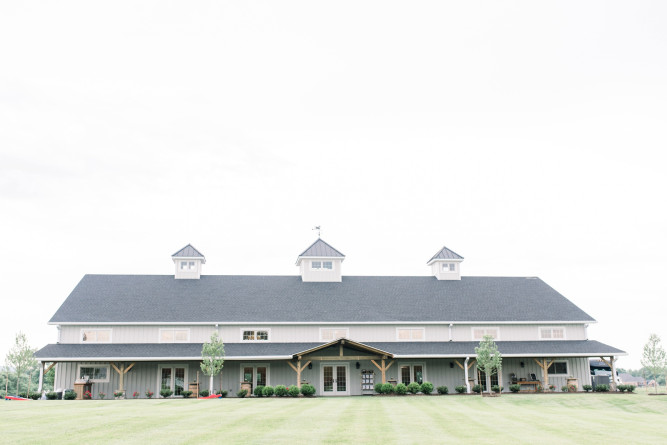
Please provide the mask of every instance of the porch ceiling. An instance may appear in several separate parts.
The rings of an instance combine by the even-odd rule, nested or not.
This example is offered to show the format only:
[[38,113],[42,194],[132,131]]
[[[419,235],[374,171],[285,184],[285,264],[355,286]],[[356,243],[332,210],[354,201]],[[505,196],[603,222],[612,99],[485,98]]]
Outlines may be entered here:
[[[149,361],[164,360],[201,360],[202,343],[178,343],[174,344],[136,343],[134,344],[49,344],[35,353],[37,359],[43,361],[99,361],[122,360]],[[627,355],[625,352],[596,341],[586,340],[569,340],[564,341],[502,341],[496,342],[503,357],[558,357],[575,356],[590,357]],[[476,342],[376,342],[362,343],[346,340],[346,346],[375,354],[398,358],[446,358],[475,357],[474,348],[480,343]],[[287,360],[337,344],[340,340],[326,343],[225,343],[226,360],[247,360],[251,359],[276,360]]]

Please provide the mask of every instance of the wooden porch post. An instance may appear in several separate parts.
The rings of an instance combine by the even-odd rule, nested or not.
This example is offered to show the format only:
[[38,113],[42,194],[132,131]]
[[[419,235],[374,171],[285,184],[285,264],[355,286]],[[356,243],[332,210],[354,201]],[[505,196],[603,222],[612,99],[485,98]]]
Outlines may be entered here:
[[307,361],[302,367],[301,364],[301,357],[298,357],[297,366],[294,366],[291,362],[287,362],[290,367],[297,373],[297,384],[298,388],[301,388],[301,374],[304,369],[311,363],[311,360]]
[[376,366],[381,372],[382,378],[382,384],[386,383],[386,371],[392,366],[394,362],[393,360],[387,365],[385,364],[385,360],[386,356],[385,356],[381,359],[381,363],[379,366],[375,360],[371,360],[372,364]]
[[615,378],[616,377],[615,364],[616,359],[614,356],[610,356],[610,360],[608,361],[602,357],[600,357],[603,362],[608,365],[611,369],[612,374],[610,384],[610,388],[612,391],[616,391],[617,389]]
[[542,370],[543,378],[544,386],[543,384],[543,389],[548,390],[549,382],[548,372],[548,368],[553,364],[554,360],[552,360],[547,363],[548,358],[547,360],[546,358],[541,361],[537,360],[539,359],[534,358],[534,360]]
[[43,389],[43,385],[44,371],[45,364],[44,363],[40,361],[39,364],[39,378],[38,391],[41,395]]

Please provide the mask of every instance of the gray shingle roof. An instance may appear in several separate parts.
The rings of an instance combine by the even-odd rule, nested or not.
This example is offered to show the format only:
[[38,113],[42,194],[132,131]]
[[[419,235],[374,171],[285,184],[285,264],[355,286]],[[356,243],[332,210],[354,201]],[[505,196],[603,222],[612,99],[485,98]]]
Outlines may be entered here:
[[444,247],[434,255],[426,264],[433,262],[432,261],[440,259],[447,260],[463,260],[464,258],[446,247]]
[[202,254],[195,248],[190,244],[189,244],[184,247],[172,255],[172,258],[175,257],[201,258],[205,258],[203,254]]
[[595,320],[540,279],[515,277],[464,277],[460,280],[440,281],[433,277],[343,277],[342,282],[302,282],[300,276],[203,276],[197,280],[177,280],[171,275],[85,275],[51,319],[50,323],[197,322],[410,322],[529,322],[536,321],[559,322],[571,321],[584,322]]
[[299,257],[320,257],[343,258],[346,256],[340,252],[324,241],[318,238],[315,242],[299,255]]
[[[168,358],[188,358],[197,359],[201,358],[202,343],[152,344],[142,343],[140,344],[49,344],[34,354],[39,359],[85,359],[94,358],[98,359],[125,358],[141,359]],[[596,341],[581,340],[577,341],[531,341],[497,342],[499,350],[505,356],[543,357],[562,356],[625,355],[623,351]],[[445,356],[458,357],[475,356],[474,348],[480,344],[476,342],[372,342],[365,345],[403,357],[436,356]],[[321,343],[225,343],[225,357],[281,357],[285,358],[320,345]]]

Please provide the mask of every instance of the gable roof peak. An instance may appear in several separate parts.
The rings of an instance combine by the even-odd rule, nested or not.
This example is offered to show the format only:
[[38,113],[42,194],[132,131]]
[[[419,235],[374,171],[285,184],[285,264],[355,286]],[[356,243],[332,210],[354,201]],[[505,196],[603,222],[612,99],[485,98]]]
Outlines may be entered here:
[[464,258],[458,254],[449,249],[444,245],[443,248],[436,253],[426,264],[430,264],[434,261],[439,260],[463,260]]
[[304,257],[312,257],[335,258],[345,258],[345,255],[318,237],[318,239],[299,255],[299,258]]
[[203,264],[205,261],[205,256],[200,252],[196,248],[190,244],[189,244],[184,247],[172,255],[172,258],[177,258],[181,257],[188,258],[201,258]]

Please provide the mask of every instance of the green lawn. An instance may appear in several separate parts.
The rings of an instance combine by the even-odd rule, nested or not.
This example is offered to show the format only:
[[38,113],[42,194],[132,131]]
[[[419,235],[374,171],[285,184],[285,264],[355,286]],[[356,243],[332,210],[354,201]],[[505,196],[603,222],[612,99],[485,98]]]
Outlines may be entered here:
[[504,395],[498,398],[483,398],[479,396],[450,396],[356,397],[303,399],[139,400],[0,402],[0,422],[3,443],[281,443],[294,444],[341,443],[480,443],[544,444],[593,443],[654,444],[667,443],[667,396],[651,397],[645,394],[546,394],[542,395]]

